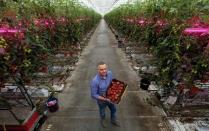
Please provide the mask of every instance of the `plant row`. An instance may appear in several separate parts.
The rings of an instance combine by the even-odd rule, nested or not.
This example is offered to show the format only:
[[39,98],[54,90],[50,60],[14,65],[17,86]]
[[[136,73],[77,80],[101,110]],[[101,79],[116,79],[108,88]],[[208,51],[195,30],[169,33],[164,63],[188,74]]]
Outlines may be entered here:
[[157,65],[159,72],[157,80],[160,84],[164,86],[168,86],[173,83],[173,80],[184,84],[188,88],[193,86],[195,80],[200,80],[204,82],[208,81],[209,77],[209,8],[209,0],[186,0],[182,1],[178,0],[177,1],[169,0],[145,0],[132,4],[123,5],[115,9],[106,15],[105,18],[109,25],[115,29],[121,36],[131,41],[134,41],[138,44],[145,45],[148,47],[148,51],[154,54],[158,58]]
[[47,64],[47,61],[49,61],[49,57],[55,55],[60,51],[71,50],[70,54],[73,53],[73,50],[79,47],[81,41],[85,36],[99,21],[100,17],[97,13],[90,9],[82,6],[76,1],[72,0],[56,0],[52,1],[46,0],[28,0],[20,1],[8,0],[6,1],[0,1],[0,69],[0,87],[3,87],[5,83],[17,77],[21,79],[25,82],[29,81],[33,78],[34,74],[41,70],[41,66],[42,67]]

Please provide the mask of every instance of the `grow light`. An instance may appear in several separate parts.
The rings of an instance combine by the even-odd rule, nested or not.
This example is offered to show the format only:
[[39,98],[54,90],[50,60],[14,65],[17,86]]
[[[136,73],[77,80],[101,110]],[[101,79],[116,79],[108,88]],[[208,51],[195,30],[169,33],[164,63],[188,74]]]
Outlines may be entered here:
[[4,28],[0,28],[0,36],[7,37],[15,38],[13,37],[17,38],[16,37],[20,40],[24,38],[24,34],[23,30],[17,29],[12,29]]
[[0,55],[5,54],[5,52],[6,52],[4,48],[1,47],[0,50]]
[[208,33],[209,32],[209,28],[186,28],[184,32],[187,33]]
[[144,24],[146,22],[144,20],[140,20],[139,19],[138,24]]
[[190,35],[202,35],[209,34],[209,28],[186,28],[184,31],[185,34]]
[[0,28],[0,33],[13,33],[22,32],[20,30],[16,29],[10,29]]
[[38,19],[34,20],[34,22],[36,26],[41,25],[43,26],[44,24],[46,26],[55,25],[55,24],[54,20],[50,19]]

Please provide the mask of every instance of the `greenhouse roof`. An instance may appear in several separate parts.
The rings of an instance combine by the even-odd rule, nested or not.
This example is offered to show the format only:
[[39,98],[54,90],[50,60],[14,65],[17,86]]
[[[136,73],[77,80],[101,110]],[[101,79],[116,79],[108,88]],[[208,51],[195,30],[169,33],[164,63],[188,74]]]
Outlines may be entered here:
[[132,1],[137,1],[135,0],[79,0],[80,3],[85,5],[89,7],[94,9],[97,12],[103,15],[107,13],[116,7],[117,7],[122,4],[134,2]]

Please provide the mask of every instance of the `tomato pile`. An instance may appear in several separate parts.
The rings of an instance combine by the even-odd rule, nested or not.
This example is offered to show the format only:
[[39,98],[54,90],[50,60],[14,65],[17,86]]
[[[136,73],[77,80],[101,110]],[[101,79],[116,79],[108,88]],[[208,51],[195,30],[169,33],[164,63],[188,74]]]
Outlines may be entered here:
[[118,104],[120,102],[122,94],[123,94],[127,86],[124,82],[114,79],[113,79],[107,91],[107,98],[110,99],[111,102],[114,103]]

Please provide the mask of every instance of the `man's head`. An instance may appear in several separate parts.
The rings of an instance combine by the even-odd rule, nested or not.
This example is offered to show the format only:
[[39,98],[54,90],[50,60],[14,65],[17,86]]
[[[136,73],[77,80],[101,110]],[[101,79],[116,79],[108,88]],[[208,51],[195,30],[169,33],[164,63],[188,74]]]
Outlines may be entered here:
[[99,62],[97,65],[99,75],[103,77],[107,75],[107,64],[104,62]]

